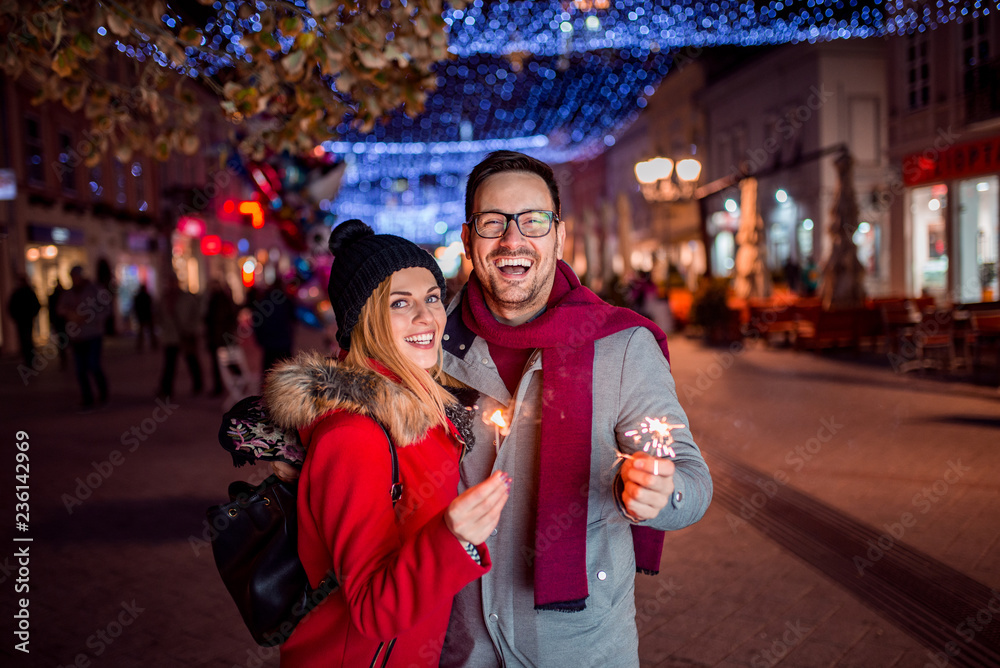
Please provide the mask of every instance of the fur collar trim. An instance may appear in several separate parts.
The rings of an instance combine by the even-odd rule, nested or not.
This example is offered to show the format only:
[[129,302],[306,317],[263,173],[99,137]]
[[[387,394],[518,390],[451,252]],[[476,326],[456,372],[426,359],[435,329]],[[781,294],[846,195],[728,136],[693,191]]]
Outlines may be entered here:
[[[397,447],[404,447],[420,441],[436,422],[435,415],[418,401],[414,395],[402,386],[377,372],[349,367],[336,360],[315,352],[301,353],[291,360],[279,364],[268,374],[263,396],[272,420],[278,427],[300,429],[305,428],[327,413],[338,409],[371,417],[385,426]],[[446,414],[459,431],[467,449],[471,447],[472,411],[462,405],[447,406]]]

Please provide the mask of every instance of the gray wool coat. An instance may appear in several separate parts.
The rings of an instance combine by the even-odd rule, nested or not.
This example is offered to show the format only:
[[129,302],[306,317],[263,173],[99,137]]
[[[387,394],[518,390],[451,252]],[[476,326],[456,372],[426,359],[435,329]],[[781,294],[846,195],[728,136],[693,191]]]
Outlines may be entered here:
[[[475,445],[460,463],[461,490],[485,480],[494,470],[503,470],[513,477],[512,491],[493,536],[486,540],[493,562],[492,570],[456,595],[440,665],[444,667],[602,666],[639,667],[634,589],[637,576],[629,521],[613,488],[617,474],[615,451],[631,452],[642,447],[624,433],[637,428],[647,416],[689,425],[678,400],[670,369],[651,333],[644,328],[630,328],[596,341],[593,380],[593,412],[590,486],[581,503],[565,512],[587,512],[587,574],[589,593],[584,611],[572,613],[534,610],[533,577],[542,387],[541,350],[532,353],[514,397],[510,395],[491,358],[486,341],[474,335],[461,321],[460,296],[451,303],[444,343],[444,371],[478,391],[478,419],[474,419]],[[688,428],[675,430],[675,494],[655,519],[642,523],[663,530],[678,530],[701,519],[713,495],[709,470]],[[486,420],[499,407],[513,417],[498,452],[494,444],[494,426]],[[653,579],[640,575],[640,585],[651,586]],[[543,552],[536,558],[559,558]]]

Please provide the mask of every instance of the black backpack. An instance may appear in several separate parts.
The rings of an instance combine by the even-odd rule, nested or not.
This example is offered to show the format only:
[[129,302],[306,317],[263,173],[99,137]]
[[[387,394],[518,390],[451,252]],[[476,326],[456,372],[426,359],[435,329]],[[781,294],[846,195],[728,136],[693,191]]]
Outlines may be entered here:
[[[273,475],[256,487],[244,481],[233,482],[229,487],[230,502],[207,509],[208,520],[213,529],[212,548],[217,568],[245,623],[255,641],[261,646],[276,646],[286,641],[301,619],[340,586],[334,573],[329,571],[316,589],[311,587],[297,552],[297,482],[286,482]],[[220,444],[232,454],[235,465],[276,460],[300,466],[304,460],[304,451],[296,430],[281,430],[270,421],[261,397],[251,396],[242,400],[225,414],[219,434]],[[402,494],[396,449],[384,426],[379,424],[386,436],[391,456],[392,478],[390,496],[394,507]],[[371,665],[376,664],[384,646],[386,650],[382,665],[387,661],[395,639],[387,643],[381,642]]]

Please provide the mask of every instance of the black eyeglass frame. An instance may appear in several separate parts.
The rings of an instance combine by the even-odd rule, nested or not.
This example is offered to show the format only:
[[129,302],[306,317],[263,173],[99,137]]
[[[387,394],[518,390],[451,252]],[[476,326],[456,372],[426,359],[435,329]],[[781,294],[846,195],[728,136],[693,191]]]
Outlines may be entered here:
[[[521,235],[527,238],[543,238],[549,234],[556,223],[561,222],[558,216],[554,211],[548,210],[543,210],[533,209],[511,214],[499,211],[492,211],[474,212],[467,223],[475,230],[476,234],[482,238],[491,239],[503,238],[508,230],[512,220]],[[544,233],[536,236],[525,234],[521,228],[518,219],[521,216],[529,213],[545,213],[551,216],[548,227]],[[500,235],[492,237],[483,235],[478,227],[479,217],[484,214],[495,214],[504,216],[505,220],[504,226]]]

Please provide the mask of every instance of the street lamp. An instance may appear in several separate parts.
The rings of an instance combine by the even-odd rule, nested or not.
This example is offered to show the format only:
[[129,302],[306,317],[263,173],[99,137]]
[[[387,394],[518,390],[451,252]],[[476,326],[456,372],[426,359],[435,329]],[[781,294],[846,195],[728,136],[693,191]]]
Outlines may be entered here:
[[676,168],[677,175],[682,183],[692,184],[696,182],[700,176],[701,168],[700,162],[692,158],[688,158],[678,162]]
[[635,164],[636,178],[640,185],[641,192],[646,200],[652,202],[667,202],[693,198],[695,185],[700,177],[701,163],[693,158],[683,159],[675,164],[670,158],[658,157]]
[[[681,159],[676,164],[670,158],[658,157],[635,164],[635,173],[644,199],[651,203],[664,203],[661,215],[653,217],[662,221],[661,239],[669,246],[672,240],[674,228],[685,228],[685,222],[696,225],[701,235],[707,257],[709,246],[705,216],[703,209],[704,202],[696,196],[697,184],[701,174],[702,166],[698,160],[692,157]],[[706,275],[710,275],[711,270],[706,261]]]

